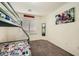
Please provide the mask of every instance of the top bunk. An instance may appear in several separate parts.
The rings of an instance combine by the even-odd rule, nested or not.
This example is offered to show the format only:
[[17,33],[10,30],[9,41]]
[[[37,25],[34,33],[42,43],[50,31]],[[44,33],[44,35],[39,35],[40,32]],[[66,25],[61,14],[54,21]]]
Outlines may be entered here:
[[21,21],[21,19],[15,11],[14,9],[9,2],[0,2],[0,27],[17,27],[21,26],[22,19]]

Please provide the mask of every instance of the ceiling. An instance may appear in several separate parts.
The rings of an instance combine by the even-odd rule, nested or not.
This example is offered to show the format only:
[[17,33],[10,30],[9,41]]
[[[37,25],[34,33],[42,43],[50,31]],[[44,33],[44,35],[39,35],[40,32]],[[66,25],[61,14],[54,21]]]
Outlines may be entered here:
[[11,2],[11,4],[15,10],[17,12],[22,13],[35,15],[44,16],[50,14],[50,13],[58,8],[64,4],[66,3],[64,2]]

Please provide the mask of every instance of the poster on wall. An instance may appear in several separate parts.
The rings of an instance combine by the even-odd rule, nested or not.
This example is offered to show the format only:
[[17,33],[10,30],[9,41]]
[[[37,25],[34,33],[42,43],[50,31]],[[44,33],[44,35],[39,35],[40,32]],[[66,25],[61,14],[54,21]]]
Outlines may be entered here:
[[56,19],[56,23],[55,21],[56,25],[61,24],[74,22],[75,20],[75,8],[71,8],[71,9],[65,11],[61,13],[56,15],[55,17]]

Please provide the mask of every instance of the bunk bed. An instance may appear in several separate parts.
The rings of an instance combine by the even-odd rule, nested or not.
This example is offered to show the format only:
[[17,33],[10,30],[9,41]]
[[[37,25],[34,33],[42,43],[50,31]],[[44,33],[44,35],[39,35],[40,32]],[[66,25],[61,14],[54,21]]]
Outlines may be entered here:
[[22,30],[28,38],[29,39],[22,40],[12,41],[0,43],[0,56],[30,56],[31,54],[30,47],[30,43],[29,42],[30,38],[28,34],[24,29],[22,26],[22,20],[16,12],[12,6],[9,2],[0,2],[0,27],[19,27],[21,30],[22,28]]

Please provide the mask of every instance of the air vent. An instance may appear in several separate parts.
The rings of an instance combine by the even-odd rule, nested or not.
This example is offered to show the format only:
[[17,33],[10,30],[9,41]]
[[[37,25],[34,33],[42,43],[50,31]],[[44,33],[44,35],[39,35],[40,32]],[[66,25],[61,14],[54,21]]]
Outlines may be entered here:
[[35,18],[35,16],[29,15],[24,15],[24,17],[33,18]]

